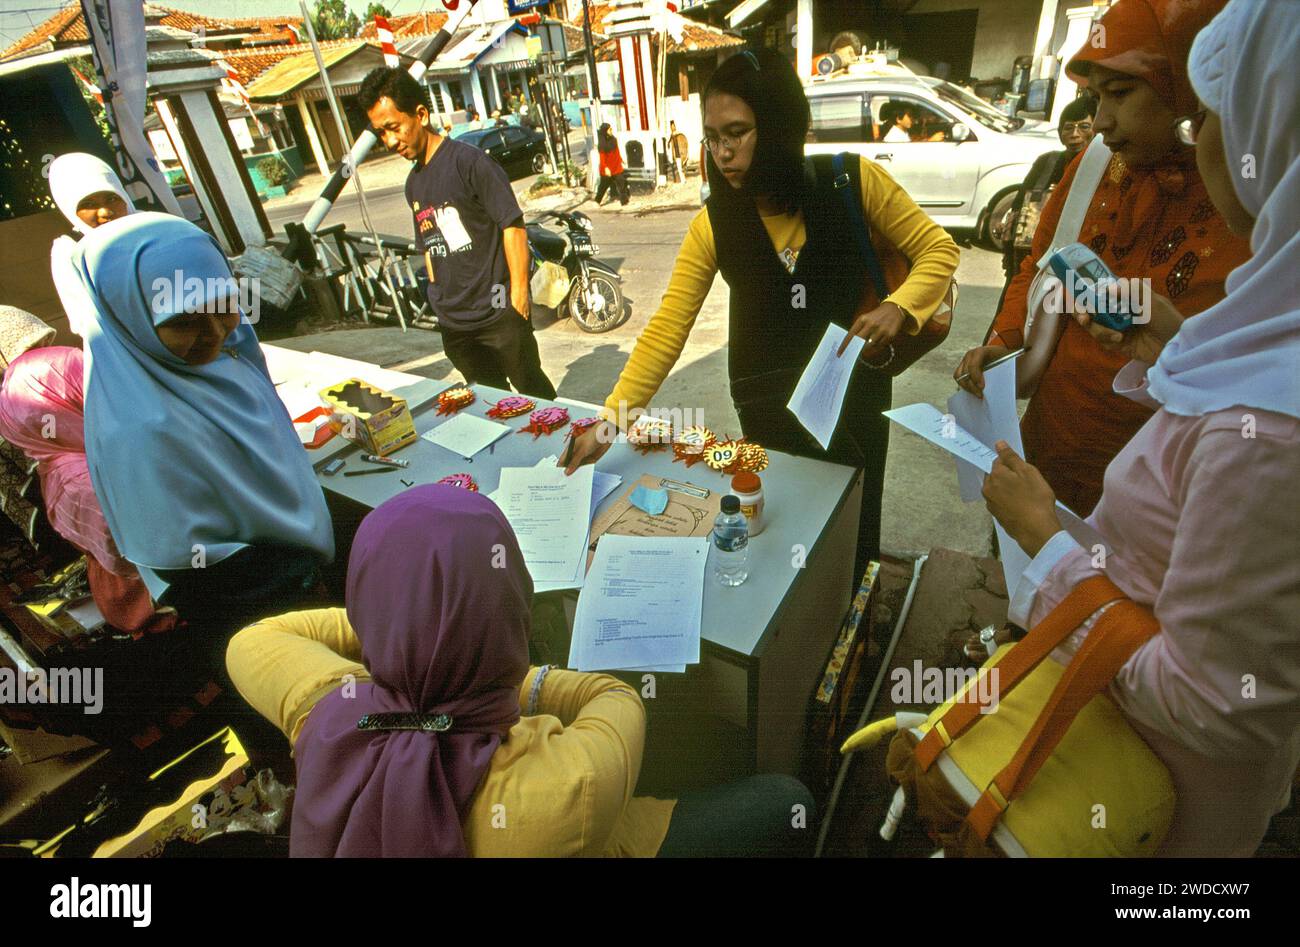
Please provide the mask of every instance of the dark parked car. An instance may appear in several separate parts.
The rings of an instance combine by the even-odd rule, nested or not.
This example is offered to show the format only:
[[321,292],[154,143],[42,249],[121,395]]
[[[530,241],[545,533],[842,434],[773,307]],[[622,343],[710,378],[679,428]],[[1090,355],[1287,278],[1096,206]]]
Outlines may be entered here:
[[548,159],[545,143],[545,136],[538,130],[513,126],[505,126],[469,131],[459,136],[458,140],[483,150],[506,170],[507,174],[514,177],[541,172]]

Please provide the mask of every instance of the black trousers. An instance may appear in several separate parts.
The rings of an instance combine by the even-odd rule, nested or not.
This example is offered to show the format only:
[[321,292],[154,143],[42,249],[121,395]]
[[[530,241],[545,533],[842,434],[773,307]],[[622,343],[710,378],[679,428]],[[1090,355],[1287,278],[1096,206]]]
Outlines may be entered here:
[[625,171],[618,174],[606,176],[602,175],[595,196],[595,202],[600,205],[606,193],[612,189],[622,205],[629,203],[630,194]]
[[752,776],[719,786],[680,794],[673,812],[667,832],[657,857],[803,857],[812,855],[817,831],[814,819],[814,800],[808,789],[793,777],[776,774]]
[[733,397],[744,436],[766,447],[791,454],[850,466],[863,470],[863,487],[852,588],[855,592],[869,561],[880,556],[881,511],[890,422],[881,414],[891,406],[892,376],[858,365],[850,384],[838,424],[827,449],[823,449],[785,406],[793,387],[774,379],[771,394],[759,394],[765,386],[761,381],[733,387]]
[[466,330],[443,328],[442,333],[444,353],[469,384],[483,384],[505,390],[513,388],[520,393],[539,398],[554,399],[557,392],[543,371],[531,320],[524,319],[512,308],[485,328]]

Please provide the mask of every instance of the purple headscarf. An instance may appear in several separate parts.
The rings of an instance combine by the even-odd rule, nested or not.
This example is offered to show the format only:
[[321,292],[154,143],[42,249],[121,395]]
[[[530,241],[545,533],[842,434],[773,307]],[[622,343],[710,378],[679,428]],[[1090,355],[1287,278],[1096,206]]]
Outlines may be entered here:
[[[478,494],[450,486],[429,485],[410,489],[376,508],[359,526],[350,557],[346,593],[347,615],[362,644],[363,660],[374,682],[356,684],[354,698],[338,689],[320,701],[311,712],[295,746],[298,783],[291,828],[292,856],[431,857],[467,855],[462,823],[497,748],[519,717],[518,690],[528,668],[529,611],[533,585],[510,525],[495,504]],[[450,714],[454,721],[448,732],[358,731],[357,722],[364,714],[393,713]]]

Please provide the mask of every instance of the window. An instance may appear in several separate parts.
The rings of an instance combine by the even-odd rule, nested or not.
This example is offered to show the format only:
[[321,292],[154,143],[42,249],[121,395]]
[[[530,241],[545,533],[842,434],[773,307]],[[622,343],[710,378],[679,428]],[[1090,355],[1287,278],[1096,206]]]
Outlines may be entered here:
[[864,119],[865,112],[862,94],[814,96],[810,98],[811,120],[811,140],[818,143],[833,142],[862,142],[872,140],[866,131]]
[[482,136],[479,140],[478,144],[481,149],[486,151],[502,146],[502,137],[500,132],[492,131]]
[[874,140],[878,142],[901,143],[941,142],[949,139],[953,121],[923,101],[904,95],[889,94],[872,96],[870,110]]
[[510,127],[503,130],[506,145],[512,147],[522,144],[527,140],[527,135],[523,130],[517,127]]

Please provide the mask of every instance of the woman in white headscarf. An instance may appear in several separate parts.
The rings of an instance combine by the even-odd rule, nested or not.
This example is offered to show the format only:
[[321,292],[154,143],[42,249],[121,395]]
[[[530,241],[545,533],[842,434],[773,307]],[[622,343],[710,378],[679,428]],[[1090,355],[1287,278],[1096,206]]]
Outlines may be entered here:
[[[1255,852],[1273,815],[1287,805],[1300,756],[1300,506],[1300,301],[1300,125],[1291,119],[1300,107],[1300,79],[1292,60],[1300,41],[1300,20],[1288,4],[1233,0],[1197,37],[1190,56],[1190,78],[1204,108],[1179,122],[1179,136],[1196,143],[1198,165],[1213,203],[1233,231],[1250,238],[1252,257],[1227,276],[1227,298],[1171,330],[1158,323],[1132,331],[1119,348],[1155,364],[1134,360],[1115,377],[1115,390],[1159,409],[1108,467],[1102,499],[1088,521],[1105,540],[1104,574],[1133,602],[1150,611],[1160,628],[1122,667],[1108,693],[1168,768],[1178,797],[1175,820],[1161,850],[1164,855],[1245,856]],[[1038,622],[1078,584],[1102,573],[1096,556],[1059,529],[1050,488],[1037,471],[1000,443],[1000,457],[984,486],[989,509],[1034,560],[1015,587],[1010,618],[1026,628]],[[1067,661],[1090,631],[1095,615],[1081,626],[1062,650]]]
[[[118,177],[108,164],[97,157],[84,153],[70,153],[59,156],[49,166],[50,191],[56,205],[80,238],[96,227],[134,211],[134,206]],[[59,236],[53,243],[51,250],[51,273],[71,330],[79,336],[84,335],[85,320],[93,310],[93,303],[86,297],[79,278],[72,267],[71,258],[77,241],[67,236]]]

